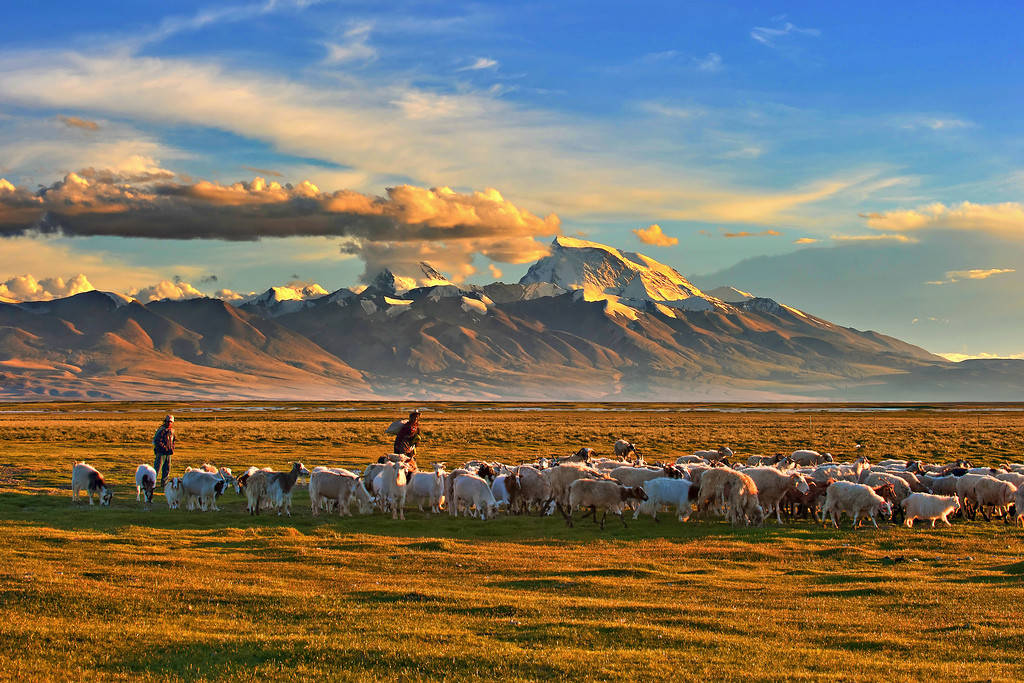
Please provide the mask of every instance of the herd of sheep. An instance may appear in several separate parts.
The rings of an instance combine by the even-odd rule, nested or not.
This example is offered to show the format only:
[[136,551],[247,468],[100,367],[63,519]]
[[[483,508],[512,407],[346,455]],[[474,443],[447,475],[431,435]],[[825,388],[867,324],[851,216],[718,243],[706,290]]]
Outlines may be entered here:
[[[608,512],[622,518],[628,508],[636,520],[642,513],[655,519],[668,509],[682,522],[697,516],[719,515],[735,525],[761,525],[770,514],[782,525],[784,518],[808,517],[837,526],[845,513],[856,527],[866,519],[876,527],[879,515],[912,528],[914,520],[949,523],[949,516],[957,514],[974,519],[978,511],[990,522],[992,515],[1024,524],[1024,464],[1009,464],[998,468],[974,467],[962,460],[942,465],[891,459],[872,464],[865,456],[849,462],[834,462],[831,455],[800,449],[787,456],[752,456],[741,465],[727,446],[680,457],[672,464],[648,465],[632,443],[620,439],[614,446],[615,457],[597,457],[592,448],[582,448],[573,455],[514,466],[475,460],[449,471],[444,463],[435,463],[430,471],[419,471],[415,459],[391,453],[360,472],[320,466],[310,471],[296,461],[286,473],[253,467],[236,478],[229,469],[203,465],[165,483],[165,500],[170,509],[218,510],[217,499],[231,487],[247,498],[247,511],[254,515],[266,510],[291,516],[291,496],[300,476],[308,476],[312,515],[326,511],[349,516],[354,502],[361,514],[371,514],[375,509],[404,520],[406,508],[467,515],[486,520],[501,511],[512,515],[561,513],[570,527],[578,510],[590,515],[603,528]],[[77,501],[81,490],[108,506],[114,494],[100,473],[86,463],[75,463],[72,472],[72,498]],[[156,487],[156,471],[145,463],[136,469],[136,499],[151,504]]]

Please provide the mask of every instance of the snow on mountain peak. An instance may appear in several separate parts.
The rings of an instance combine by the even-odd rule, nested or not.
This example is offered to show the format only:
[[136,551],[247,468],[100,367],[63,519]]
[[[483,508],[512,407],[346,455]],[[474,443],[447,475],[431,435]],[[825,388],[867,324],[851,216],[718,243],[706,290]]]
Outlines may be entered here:
[[557,236],[552,243],[551,254],[535,263],[519,283],[524,285],[546,282],[568,290],[582,290],[586,300],[601,300],[613,295],[623,301],[656,301],[671,306],[693,310],[705,310],[714,306],[702,292],[673,268],[642,254],[622,251],[610,246],[571,237]]
[[757,298],[756,295],[750,293],[731,286],[722,286],[705,292],[707,295],[712,296],[726,303],[736,303]]

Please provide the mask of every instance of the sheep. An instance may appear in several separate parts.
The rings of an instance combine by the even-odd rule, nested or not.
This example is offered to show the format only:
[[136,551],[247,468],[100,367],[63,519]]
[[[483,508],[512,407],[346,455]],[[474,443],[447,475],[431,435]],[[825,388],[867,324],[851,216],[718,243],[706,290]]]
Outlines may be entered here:
[[974,494],[976,503],[986,521],[991,521],[990,515],[986,513],[985,507],[992,507],[994,513],[997,508],[1002,511],[1001,517],[1008,522],[1006,514],[1010,505],[1013,504],[1017,489],[1012,483],[991,477],[985,476],[975,484]]
[[773,467],[762,467],[749,467],[742,472],[753,480],[757,490],[759,503],[766,513],[770,513],[773,508],[776,513],[777,523],[782,525],[781,512],[781,501],[788,491],[792,490],[802,494],[808,493],[809,489],[807,482],[801,474],[797,473],[786,474]]
[[787,491],[780,505],[791,509],[793,514],[799,514],[805,518],[809,512],[817,518],[817,509],[821,501],[825,496],[828,488],[835,480],[829,479],[824,482],[811,481],[807,482],[808,491],[802,494],[792,488]]
[[511,475],[507,474],[499,474],[491,484],[491,491],[498,505],[507,509],[509,505],[509,492],[505,482],[509,480]]
[[642,487],[627,487],[611,480],[578,479],[569,486],[568,512],[564,513],[568,527],[573,527],[572,512],[579,507],[590,508],[593,519],[597,524],[596,511],[599,506],[605,511],[599,523],[602,530],[605,526],[605,520],[609,510],[619,517],[625,527],[626,523],[622,513],[624,507],[630,500],[647,501],[647,495]]
[[1011,471],[996,475],[996,478],[1002,481],[1006,481],[1014,485],[1019,489],[1024,483],[1024,474]]
[[393,462],[388,464],[379,476],[382,480],[380,500],[391,510],[393,519],[405,520],[404,509],[408,486],[408,463]]
[[828,487],[825,503],[822,510],[821,521],[827,525],[826,518],[830,516],[834,526],[838,529],[838,520],[843,511],[851,516],[853,520],[852,524],[855,529],[862,513],[869,517],[875,529],[879,529],[874,516],[880,511],[891,517],[892,510],[890,504],[868,485],[843,481],[836,481]]
[[922,481],[912,472],[904,470],[902,471],[887,471],[886,473],[904,480],[908,485],[911,492],[916,493],[925,492],[926,488]]
[[169,509],[180,509],[181,500],[184,494],[184,490],[181,477],[175,477],[168,481],[164,487],[165,499]]
[[407,494],[407,501],[415,502],[418,508],[422,513],[424,501],[428,504],[432,513],[439,513],[444,499],[446,473],[444,469],[445,463],[434,463],[433,473],[417,472],[413,474],[409,480]]
[[647,495],[647,500],[636,507],[633,518],[637,519],[641,512],[651,515],[654,520],[658,521],[657,514],[662,505],[675,506],[677,516],[680,523],[690,518],[691,508],[690,499],[698,490],[689,479],[673,479],[666,477],[661,477],[645,481],[642,487]]
[[699,455],[694,454],[690,455],[679,456],[674,463],[677,465],[700,464],[706,464],[710,461]]
[[476,511],[472,516],[479,515],[482,520],[486,520],[488,515],[493,517],[497,508],[497,503],[486,480],[480,476],[469,474],[465,474],[457,478],[453,485],[452,492],[452,498],[449,502],[449,508],[451,516],[457,516],[460,504],[464,504],[468,515],[471,507]]
[[734,454],[731,448],[726,446],[722,446],[715,450],[696,450],[693,455],[708,461],[711,462],[718,462],[724,460],[731,460]]
[[589,463],[595,453],[594,449],[587,447],[582,447],[575,453],[559,460],[559,464],[570,463]]
[[909,528],[913,527],[913,523],[916,519],[929,520],[934,529],[936,520],[940,520],[948,526],[952,526],[946,517],[955,512],[961,507],[957,495],[947,496],[941,496],[915,492],[903,499],[901,506],[904,511],[904,525]]
[[755,521],[760,525],[764,519],[764,511],[758,501],[756,485],[748,475],[728,468],[714,468],[703,473],[701,480],[697,507],[699,511],[707,511],[713,503],[718,510],[725,506],[727,519],[734,525],[742,521],[748,525]]
[[154,492],[156,485],[156,471],[151,465],[145,464],[140,464],[136,470],[135,478],[137,491],[137,501],[141,501],[141,495],[144,490],[146,496],[146,504],[151,505]]
[[940,476],[922,475],[920,479],[922,483],[932,494],[943,495],[956,495],[956,485],[959,478],[952,475]]
[[626,460],[631,453],[635,460],[639,462],[642,457],[633,444],[624,439],[619,439],[613,445],[615,456],[621,460]]
[[182,478],[183,492],[186,498],[186,508],[193,511],[197,503],[202,511],[212,510],[219,511],[215,500],[221,495],[228,484],[228,480],[220,473],[214,474],[204,470],[187,468]]
[[321,503],[323,499],[333,500],[339,515],[351,515],[350,503],[354,494],[361,514],[368,514],[372,511],[370,498],[361,480],[351,473],[344,473],[326,470],[314,470],[310,478],[309,490],[311,507],[313,516],[318,516],[321,507]]
[[572,483],[581,478],[598,479],[609,479],[605,475],[580,463],[562,463],[555,467],[544,470],[542,474],[546,478],[551,490],[551,496],[564,515],[569,508],[569,489]]
[[793,464],[789,457],[781,454],[777,454],[773,456],[755,455],[749,456],[746,462],[746,465],[751,466],[767,466],[776,465],[785,461],[787,465]]
[[542,516],[553,497],[552,490],[549,480],[542,473],[544,471],[528,465],[522,465],[514,469],[505,481],[505,486],[509,499],[509,511],[517,514],[521,512],[528,513],[531,505],[537,505]]
[[638,486],[642,486],[645,481],[661,477],[675,478],[676,479],[682,478],[682,471],[673,466],[665,466],[657,468],[642,468],[630,466],[622,466],[610,471],[609,476],[617,481],[621,484],[628,487]]
[[1024,487],[1018,487],[1018,488],[1015,498],[1015,509],[1014,526],[1017,526],[1018,522],[1024,527]]
[[800,449],[795,451],[789,456],[793,462],[799,466],[814,465],[820,465],[824,463],[833,461],[833,457],[829,453],[821,454],[814,450]]
[[78,503],[80,491],[85,490],[89,501],[89,506],[93,505],[93,494],[96,494],[101,506],[109,506],[113,496],[113,491],[106,483],[99,471],[84,462],[77,462],[73,465],[71,479],[72,499],[74,503]]
[[961,505],[965,515],[969,515],[971,519],[974,519],[976,512],[977,500],[975,490],[978,483],[988,475],[976,474],[965,474],[957,478],[956,485],[956,495],[959,497]]

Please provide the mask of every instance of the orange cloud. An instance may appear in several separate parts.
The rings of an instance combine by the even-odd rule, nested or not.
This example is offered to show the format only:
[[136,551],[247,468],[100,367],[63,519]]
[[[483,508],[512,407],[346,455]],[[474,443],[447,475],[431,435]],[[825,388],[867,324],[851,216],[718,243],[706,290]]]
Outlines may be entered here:
[[965,201],[958,205],[947,206],[940,203],[935,203],[914,209],[860,214],[872,229],[900,232],[934,229],[978,231],[996,233],[1018,238],[1024,234],[1024,204],[1013,202],[994,204],[978,204]]
[[818,242],[818,239],[814,238],[804,237],[793,241],[794,244],[812,244]]
[[782,234],[778,231],[773,229],[767,229],[757,232],[742,231],[738,232],[728,232],[724,233],[724,237],[729,238],[749,237],[758,236],[778,236]]
[[678,238],[668,236],[664,234],[659,224],[653,224],[646,228],[638,228],[631,231],[643,242],[649,245],[665,247],[672,246],[678,244]]
[[58,115],[58,119],[64,124],[69,127],[78,128],[94,132],[99,130],[99,126],[96,122],[87,120],[73,116]]

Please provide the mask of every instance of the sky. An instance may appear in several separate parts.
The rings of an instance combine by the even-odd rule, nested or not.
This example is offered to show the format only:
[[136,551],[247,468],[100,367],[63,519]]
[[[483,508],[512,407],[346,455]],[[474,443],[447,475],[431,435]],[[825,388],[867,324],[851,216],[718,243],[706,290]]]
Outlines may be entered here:
[[707,287],[731,285],[779,300],[841,324],[880,331],[955,357],[1024,355],[1024,125],[1023,15],[1011,3],[882,3],[644,2],[480,3],[291,1],[49,4],[14,1],[0,27],[0,295],[14,300],[60,296],[95,287],[151,298],[244,293],[294,281],[315,282],[330,290],[367,280],[384,267],[412,274],[423,259],[458,282],[516,281],[559,233],[647,253]]

